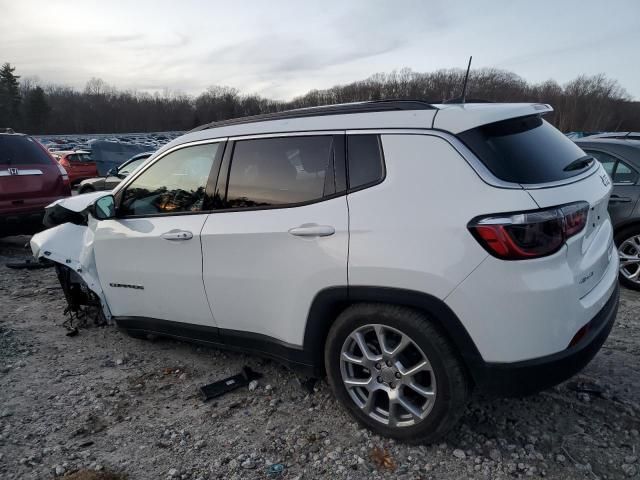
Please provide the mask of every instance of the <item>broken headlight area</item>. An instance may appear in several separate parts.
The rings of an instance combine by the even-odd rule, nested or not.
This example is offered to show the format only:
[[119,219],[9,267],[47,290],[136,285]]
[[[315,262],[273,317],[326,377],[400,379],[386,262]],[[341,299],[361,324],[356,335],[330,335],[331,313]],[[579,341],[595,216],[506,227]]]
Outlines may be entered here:
[[67,306],[63,312],[68,318],[62,325],[68,329],[70,333],[77,334],[77,329],[87,327],[90,325],[102,326],[108,324],[107,318],[104,315],[99,297],[92,291],[89,288],[83,279],[72,269],[64,265],[56,264],[56,272],[67,302]]
[[62,204],[55,203],[45,208],[45,214],[43,220],[43,224],[48,228],[65,223],[72,223],[78,225],[87,225],[88,222],[87,211],[78,212],[65,208]]

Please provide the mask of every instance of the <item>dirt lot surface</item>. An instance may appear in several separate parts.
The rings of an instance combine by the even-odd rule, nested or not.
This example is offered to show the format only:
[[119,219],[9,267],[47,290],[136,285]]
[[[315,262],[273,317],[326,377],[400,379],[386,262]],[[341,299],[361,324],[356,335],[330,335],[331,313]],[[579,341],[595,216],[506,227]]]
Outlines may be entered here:
[[[565,384],[526,399],[473,398],[459,427],[441,445],[407,446],[378,437],[359,427],[334,400],[324,380],[309,395],[295,373],[274,362],[251,356],[219,351],[168,340],[146,341],[130,338],[114,327],[91,327],[70,338],[62,326],[65,303],[53,269],[12,271],[3,264],[30,254],[21,247],[26,237],[0,240],[0,479],[41,479],[63,477],[79,479],[350,478],[413,478],[417,479],[502,478],[640,478],[640,322],[638,318],[640,294],[624,290],[616,326],[601,352],[581,374]],[[204,404],[197,393],[198,386],[239,372],[244,364],[265,374],[254,391],[244,388]]]

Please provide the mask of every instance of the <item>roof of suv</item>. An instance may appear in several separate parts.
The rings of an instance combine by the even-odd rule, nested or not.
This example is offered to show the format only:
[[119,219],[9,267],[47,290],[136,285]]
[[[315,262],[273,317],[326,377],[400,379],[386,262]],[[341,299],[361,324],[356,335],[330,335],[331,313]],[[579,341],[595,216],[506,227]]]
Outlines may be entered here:
[[455,134],[486,124],[517,117],[547,113],[554,110],[548,105],[537,103],[477,103],[455,104],[430,104],[422,101],[404,100],[386,100],[384,101],[360,102],[292,110],[207,124],[173,140],[157,152],[162,152],[177,145],[197,141],[229,137],[236,137],[265,134],[316,131],[330,131],[374,129],[435,129],[442,130]]

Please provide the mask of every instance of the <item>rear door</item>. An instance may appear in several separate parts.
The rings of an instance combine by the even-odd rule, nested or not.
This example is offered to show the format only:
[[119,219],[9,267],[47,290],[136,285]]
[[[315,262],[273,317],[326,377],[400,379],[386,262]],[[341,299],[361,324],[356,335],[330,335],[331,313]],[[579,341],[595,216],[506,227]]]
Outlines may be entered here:
[[[117,218],[98,222],[94,242],[98,273],[111,313],[124,322],[146,322],[145,328],[161,331],[169,326],[168,322],[177,322],[215,327],[202,282],[202,256],[200,234],[212,205],[208,185],[210,175],[218,168],[225,142],[182,147],[166,154],[138,174],[116,194]],[[174,327],[174,334],[180,334]]]
[[640,188],[636,185],[639,178],[638,172],[632,167],[614,154],[591,148],[584,148],[585,152],[595,157],[601,164],[613,182],[613,190],[608,203],[608,209],[614,225],[618,224],[628,218],[633,212],[640,195]]
[[519,185],[527,191],[540,208],[548,208],[576,202],[586,202],[588,206],[587,224],[583,231],[568,240],[566,246],[567,260],[576,281],[579,297],[583,297],[597,285],[603,276],[611,260],[612,248],[612,226],[607,208],[612,183],[605,170],[574,143],[538,115],[530,115],[489,124],[460,133],[459,137],[498,179]]
[[[204,284],[212,310],[227,344],[238,342],[246,346],[248,341],[267,339],[281,345],[302,346],[307,316],[314,297],[327,287],[347,286],[348,212],[343,180],[334,175],[336,162],[344,172],[344,136],[336,134],[322,134],[236,140],[224,160],[218,183],[223,209],[210,215],[202,231],[203,265]],[[258,349],[265,342],[259,341],[255,345]]]

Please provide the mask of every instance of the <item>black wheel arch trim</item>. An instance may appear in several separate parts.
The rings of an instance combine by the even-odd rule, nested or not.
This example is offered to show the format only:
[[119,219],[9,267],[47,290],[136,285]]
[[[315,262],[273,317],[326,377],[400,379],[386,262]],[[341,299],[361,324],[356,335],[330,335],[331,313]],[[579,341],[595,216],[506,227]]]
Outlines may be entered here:
[[313,365],[322,369],[325,340],[333,322],[340,312],[349,305],[356,303],[381,303],[404,306],[418,310],[432,318],[436,325],[441,328],[453,343],[473,379],[478,380],[482,379],[484,361],[481,355],[466,329],[453,311],[440,299],[427,293],[406,289],[390,287],[360,286],[345,286],[328,288],[318,293],[313,301],[308,315],[304,339],[303,349]]
[[618,223],[613,226],[614,230],[614,237],[622,231],[628,229],[632,227],[636,227],[640,228],[640,217],[634,217],[632,218],[626,219]]

